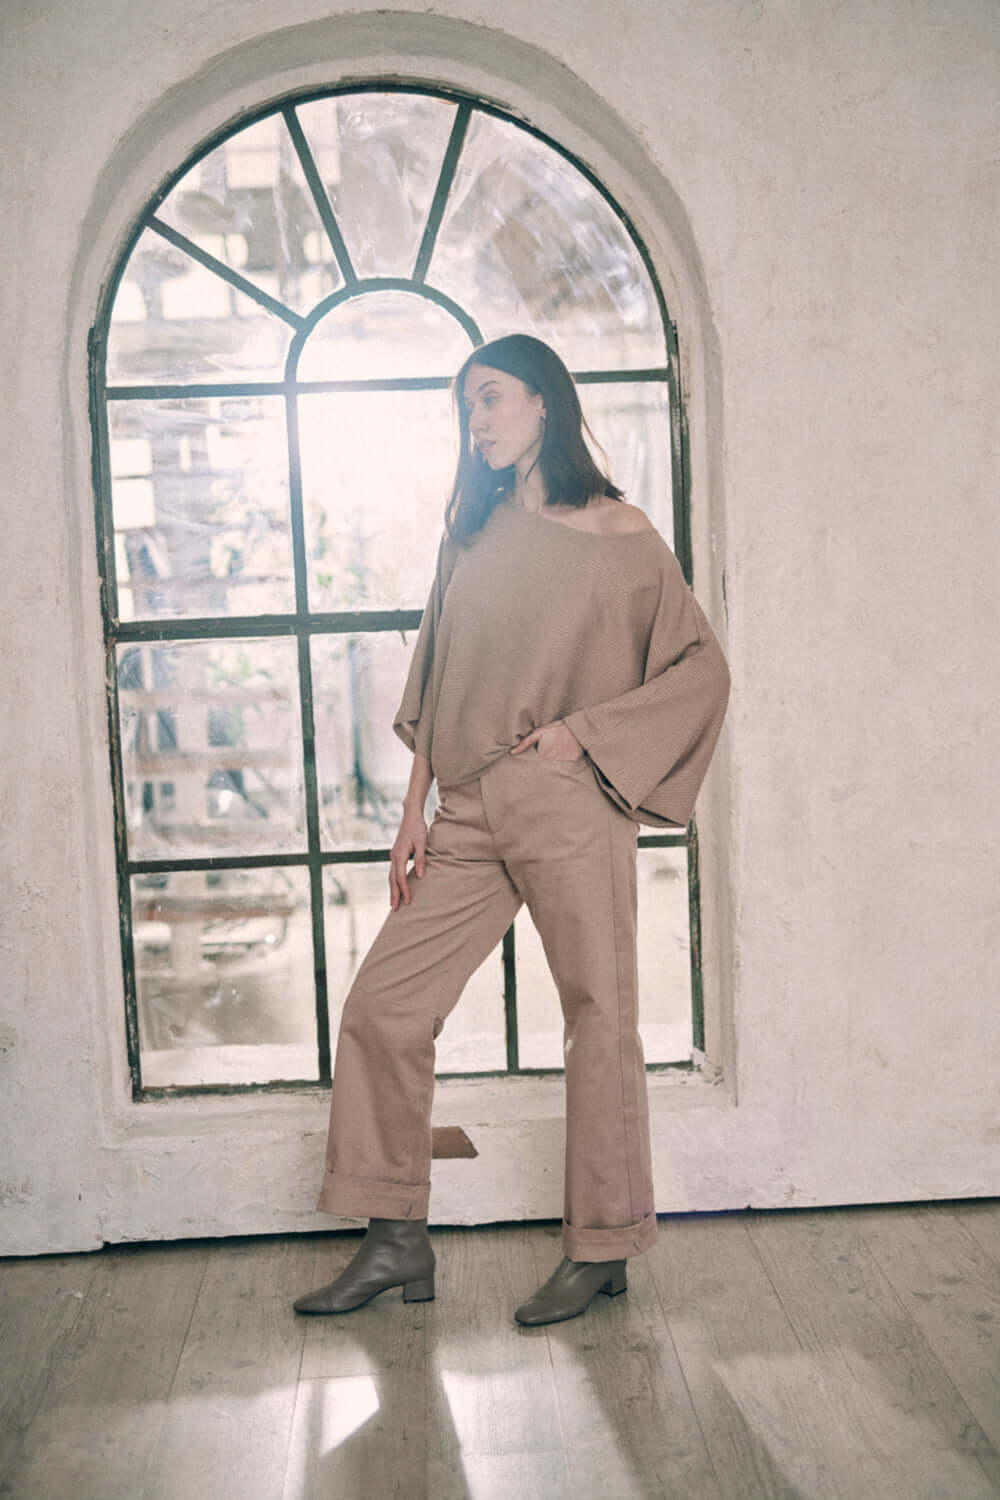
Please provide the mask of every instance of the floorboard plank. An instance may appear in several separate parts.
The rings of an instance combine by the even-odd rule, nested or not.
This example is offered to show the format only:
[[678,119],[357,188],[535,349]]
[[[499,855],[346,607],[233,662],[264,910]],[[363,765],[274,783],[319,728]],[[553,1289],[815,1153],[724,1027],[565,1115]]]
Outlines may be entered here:
[[[525,1333],[525,1337],[545,1336],[550,1348],[570,1485],[568,1493],[578,1500],[603,1500],[607,1497],[684,1500],[721,1500],[721,1492],[661,1307],[652,1270],[657,1251],[628,1260],[628,1291],[611,1299],[599,1293],[581,1317]],[[545,1256],[535,1239],[538,1283],[544,1282],[562,1256],[557,1242]]]
[[937,1500],[955,1496],[965,1500],[996,1500],[1000,1478],[1000,1459],[891,1286],[862,1237],[858,1221],[865,1211],[829,1210],[813,1213],[784,1212],[751,1214],[747,1220],[749,1233],[803,1348],[796,1361],[804,1379],[815,1378],[822,1386],[828,1420],[820,1439],[834,1464],[867,1500]]
[[[391,1289],[349,1314],[305,1317],[305,1340],[284,1491],[287,1500],[316,1496],[373,1497],[388,1500],[424,1500],[426,1493],[426,1322],[434,1316],[435,1303],[404,1303],[401,1289]],[[349,1262],[361,1241],[361,1233],[327,1236],[317,1243],[310,1287],[325,1285]]]
[[905,1209],[868,1210],[856,1219],[860,1233],[909,1314],[920,1329],[995,1449],[1000,1450],[1000,1268],[950,1206],[929,1205]]
[[725,1500],[767,1500],[808,1496],[810,1500],[858,1500],[852,1474],[836,1465],[836,1446],[831,1452],[828,1404],[820,1382],[805,1368],[800,1343],[750,1239],[744,1214],[672,1216],[662,1222],[658,1245],[649,1258],[650,1271]]
[[23,1436],[41,1407],[60,1354],[79,1317],[99,1263],[98,1255],[71,1255],[0,1261],[0,1380],[0,1495],[8,1472],[19,1463]]
[[206,1264],[204,1247],[111,1247],[94,1256],[95,1268],[79,1314],[57,1352],[42,1403],[22,1432],[17,1456],[7,1476],[6,1500],[137,1500],[147,1460],[162,1427],[168,1394]]
[[952,1206],[957,1218],[975,1237],[986,1252],[1000,1265],[1000,1199],[989,1199],[957,1203]]
[[295,1315],[289,1304],[314,1262],[314,1244],[291,1238],[220,1242],[213,1246],[170,1394],[162,1427],[141,1492],[142,1500],[190,1500],[203,1496],[218,1500],[276,1500],[284,1483],[304,1335],[303,1320]]
[[560,1500],[569,1493],[550,1358],[545,1339],[529,1339],[513,1319],[513,1311],[537,1286],[532,1238],[545,1232],[538,1227],[512,1225],[471,1230],[437,1230],[435,1240],[438,1257],[438,1298],[427,1324],[427,1492],[437,1500],[490,1500],[517,1495],[518,1500]]

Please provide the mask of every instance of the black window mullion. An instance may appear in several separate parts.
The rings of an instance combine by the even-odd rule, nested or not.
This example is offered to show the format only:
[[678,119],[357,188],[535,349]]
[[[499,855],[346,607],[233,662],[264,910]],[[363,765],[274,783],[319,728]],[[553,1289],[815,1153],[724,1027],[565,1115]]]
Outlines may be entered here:
[[112,401],[184,399],[223,397],[238,397],[262,395],[282,395],[285,389],[284,381],[232,382],[217,381],[196,383],[160,383],[149,385],[111,386],[106,389],[107,399]]
[[358,279],[347,246],[336,219],[330,199],[322,180],[294,107],[289,105],[282,111],[287,127],[335,257],[346,285],[351,287]]
[[504,993],[506,1064],[508,1072],[519,1072],[519,1042],[515,955],[515,930],[513,922],[504,935],[502,945],[502,954]]
[[307,623],[312,634],[403,632],[419,628],[422,612],[418,609],[393,611],[344,611],[313,614],[306,622],[298,615],[153,618],[116,624],[115,633],[118,642],[272,637],[290,635]]
[[331,1066],[327,972],[325,945],[325,905],[317,775],[310,633],[302,629],[298,637],[299,675],[300,680],[308,859],[310,879],[318,1057],[319,1082],[330,1082]]
[[412,275],[413,282],[420,284],[424,282],[434,250],[438,234],[471,116],[471,105],[464,101],[458,107],[422,238]]
[[142,1093],[142,1065],[138,1019],[138,997],[136,976],[130,863],[128,853],[128,837],[118,689],[118,667],[116,642],[112,633],[106,643],[106,670],[107,706],[111,760],[113,801],[116,837],[116,858],[119,899],[119,923],[125,1003],[126,1043],[129,1070],[134,1098]]
[[[684,575],[689,584],[693,584],[693,566],[688,505],[689,437],[686,410],[681,399],[680,365],[677,329],[663,308],[667,342],[672,496],[674,523],[674,549]],[[700,898],[699,848],[696,820],[693,815],[684,833],[687,855],[690,937],[690,966],[692,1009],[692,1047],[703,1053],[705,1042],[704,999],[702,976]]]
[[308,863],[308,853],[271,853],[262,855],[205,855],[186,858],[129,860],[127,868],[129,875],[157,873],[184,872],[215,872],[229,870],[268,869],[301,866]]
[[[223,381],[106,387],[106,399],[115,401],[180,399],[266,395],[282,395],[287,388],[285,381],[233,382]],[[306,394],[449,390],[452,384],[451,376],[411,376],[311,381],[301,381],[295,386],[299,394]],[[670,366],[621,370],[599,370],[573,371],[573,378],[578,385],[648,383],[665,382],[672,387],[673,375]],[[417,290],[407,283],[392,281],[389,289]],[[443,305],[427,288],[422,294]]]
[[688,438],[686,416],[680,397],[679,353],[675,325],[667,319],[668,367],[666,373],[669,403],[669,416],[671,431],[671,471],[674,535],[674,548],[685,577],[690,584],[692,580],[692,569],[687,500],[687,452]]
[[149,227],[188,256],[297,330],[301,328],[304,320],[290,309],[209,253],[200,248],[196,243],[174,229],[165,222],[153,216],[148,221]]
[[95,491],[95,519],[101,566],[101,604],[104,627],[106,703],[115,840],[116,877],[118,889],[119,933],[125,1004],[126,1049],[133,1096],[138,1098],[142,1087],[128,846],[118,687],[118,598],[111,475],[109,419],[106,383],[107,325],[92,328],[88,348],[90,394],[94,414],[92,454],[92,475]]
[[285,389],[286,433],[288,446],[290,523],[293,561],[296,621],[301,626],[309,619],[308,575],[303,506],[301,452],[297,393],[294,385],[288,384]]
[[308,568],[303,509],[301,452],[297,392],[290,383],[285,395],[289,469],[289,497],[297,623],[297,639],[303,757],[303,774],[310,883],[319,1079],[322,1083],[330,1081],[331,1069],[324,913],[325,907],[321,851],[318,778],[317,774],[308,588]]
[[668,381],[670,377],[669,366],[640,368],[629,370],[601,370],[573,371],[574,382],[579,385],[660,382]]
[[687,833],[688,880],[690,935],[690,963],[692,998],[692,1045],[697,1051],[704,1052],[705,1036],[701,950],[699,843],[696,822],[692,817]]

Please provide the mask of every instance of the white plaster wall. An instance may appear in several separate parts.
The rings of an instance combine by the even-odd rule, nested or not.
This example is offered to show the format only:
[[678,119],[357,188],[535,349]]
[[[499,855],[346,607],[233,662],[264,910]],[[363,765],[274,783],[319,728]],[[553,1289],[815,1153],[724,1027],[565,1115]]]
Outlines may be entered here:
[[[1000,1193],[997,691],[1000,680],[998,449],[996,107],[1000,13],[992,0],[732,4],[732,0],[633,0],[623,9],[568,0],[442,0],[424,17],[397,6],[286,0],[279,15],[262,1],[7,0],[0,31],[4,516],[0,938],[1,1251],[88,1248],[104,1240],[318,1227],[311,1212],[327,1106],[324,1097],[130,1104],[125,1069],[86,409],[85,335],[116,246],[149,188],[215,125],[298,81],[324,82],[382,67],[479,88],[526,111],[593,164],[636,216],[658,259],[685,351],[693,435],[695,584],[726,645],[735,681],[725,736],[699,806],[705,862],[708,1049],[717,1071],[656,1086],[653,1108],[660,1210],[913,1199]],[[483,1155],[436,1167],[435,1215],[443,1221],[559,1214],[561,1134],[557,1089],[489,1086],[442,1088],[437,1119],[464,1123]]]

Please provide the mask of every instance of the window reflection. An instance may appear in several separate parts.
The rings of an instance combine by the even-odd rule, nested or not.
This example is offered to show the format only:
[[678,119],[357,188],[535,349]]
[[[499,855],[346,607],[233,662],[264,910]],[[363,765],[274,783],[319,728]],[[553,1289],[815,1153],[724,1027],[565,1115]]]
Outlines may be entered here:
[[304,510],[308,551],[309,601],[314,612],[353,609],[422,609],[431,585],[442,523],[443,499],[448,490],[455,454],[450,398],[448,391],[381,391],[301,396],[298,404]]
[[389,727],[400,699],[412,649],[412,638],[405,639],[400,631],[368,634],[317,637],[312,644],[314,711],[322,845],[326,849],[386,848],[392,844],[398,824],[400,807],[413,757]]
[[[164,201],[157,216],[220,261],[292,310],[303,314],[344,283],[284,118],[275,114],[244,129],[201,159],[180,181]],[[327,156],[328,170],[335,160]]]
[[365,92],[337,96],[300,105],[296,111],[346,242],[355,272],[360,277],[412,275],[456,111],[454,103],[422,94]]
[[549,146],[511,122],[481,112],[473,115],[427,280],[449,291],[485,328],[530,332],[555,346],[571,369],[643,368],[663,365],[665,354],[663,327],[651,279],[619,217],[585,177]]
[[149,642],[119,647],[119,704],[129,857],[134,860],[192,858],[209,855],[244,855],[303,850],[306,845],[301,734],[295,644],[289,640],[229,640],[209,642]]
[[291,612],[294,608],[286,433],[283,403],[274,397],[215,397],[201,400],[117,402],[110,410],[111,481],[121,619],[190,618]]
[[194,381],[227,381],[279,380],[283,374],[292,332],[288,325],[149,229],[144,231],[127,265],[114,305],[108,339],[107,380],[113,386],[141,386],[153,383],[188,384]]
[[262,869],[250,871],[170,872],[133,877],[132,890],[135,972],[144,1079],[148,1086],[246,1083],[316,1079],[315,1009],[312,998],[313,959],[307,871],[300,869]]

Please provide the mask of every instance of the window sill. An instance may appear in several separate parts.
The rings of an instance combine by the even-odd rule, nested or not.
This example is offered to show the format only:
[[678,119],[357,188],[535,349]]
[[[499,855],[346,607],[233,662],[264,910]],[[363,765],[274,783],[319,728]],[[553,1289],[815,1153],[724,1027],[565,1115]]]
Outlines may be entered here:
[[[257,1130],[272,1137],[276,1127],[311,1134],[324,1130],[329,1106],[329,1089],[307,1086],[283,1091],[191,1094],[123,1101],[109,1124],[110,1145],[202,1135],[211,1138],[224,1134],[238,1122],[241,1132]],[[503,1077],[440,1080],[435,1088],[434,1125],[459,1124],[469,1132],[481,1127],[520,1124],[565,1116],[565,1093],[563,1076],[510,1075]],[[705,1064],[688,1069],[677,1067],[646,1075],[651,1120],[694,1108],[726,1108],[732,1101],[720,1073]]]

